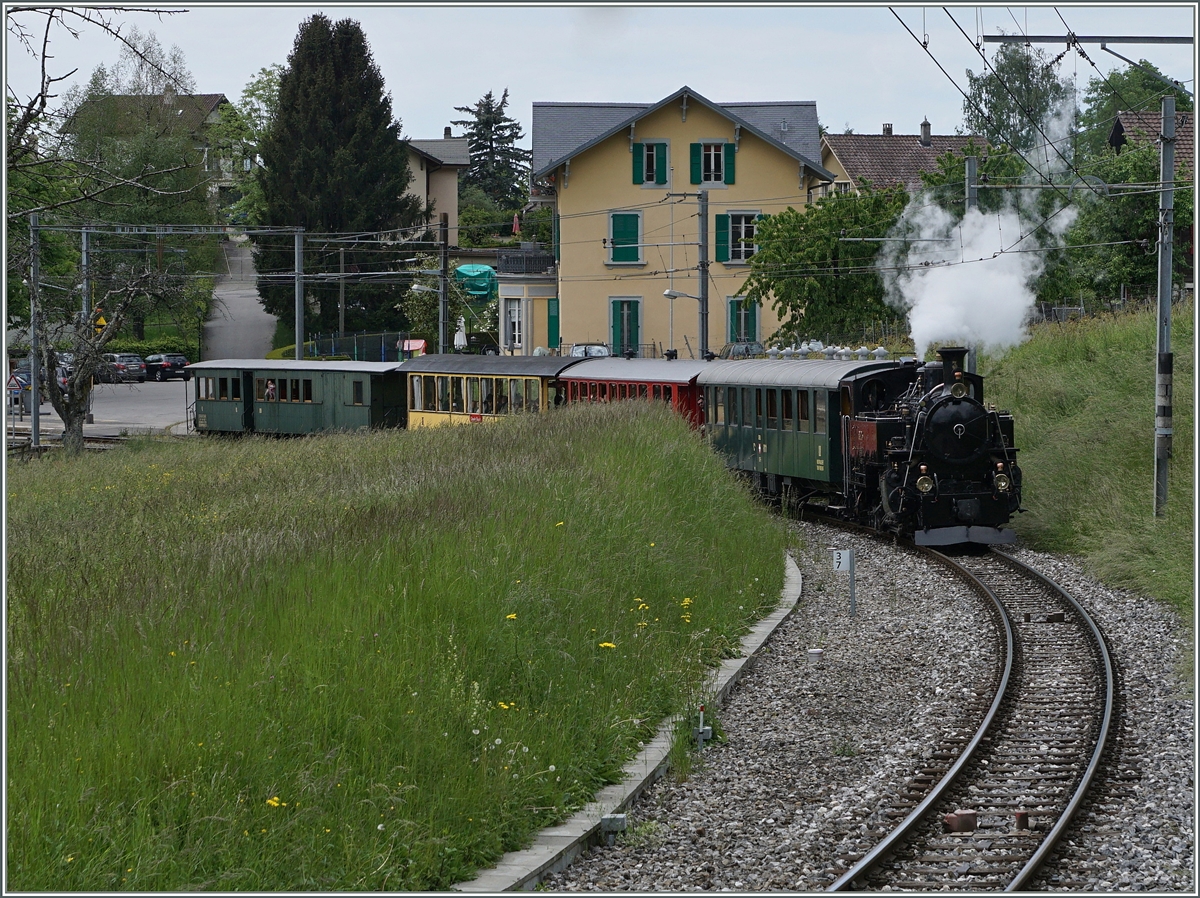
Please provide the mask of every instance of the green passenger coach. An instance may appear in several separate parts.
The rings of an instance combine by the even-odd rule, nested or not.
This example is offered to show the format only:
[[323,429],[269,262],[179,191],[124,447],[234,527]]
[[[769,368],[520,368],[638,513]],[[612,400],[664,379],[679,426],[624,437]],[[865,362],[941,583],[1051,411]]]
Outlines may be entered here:
[[843,442],[839,388],[844,378],[871,370],[896,368],[895,362],[866,363],[859,361],[807,360],[755,360],[713,362],[697,379],[705,390],[706,434],[729,468],[753,473],[773,493],[779,487],[819,492],[843,489]]
[[223,359],[188,365],[194,387],[190,416],[196,431],[210,433],[251,433],[292,434],[405,426],[406,408],[400,362],[309,361],[250,359]]

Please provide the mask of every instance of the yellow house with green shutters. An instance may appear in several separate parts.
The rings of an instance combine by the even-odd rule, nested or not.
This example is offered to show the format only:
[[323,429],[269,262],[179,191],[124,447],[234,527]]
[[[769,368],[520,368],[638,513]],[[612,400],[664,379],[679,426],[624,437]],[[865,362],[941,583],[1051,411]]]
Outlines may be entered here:
[[[683,357],[699,357],[705,348],[717,352],[726,342],[767,341],[779,324],[772,309],[745,306],[742,293],[759,218],[790,207],[803,207],[811,189],[835,179],[820,163],[821,151],[816,108],[813,101],[717,104],[684,87],[657,103],[533,103],[533,178],[536,194],[553,202],[556,223],[557,295],[538,304],[526,302],[528,332],[547,336],[550,348],[567,352],[574,343],[606,343],[616,355],[660,356],[673,348]],[[707,272],[707,346],[702,346],[701,276]],[[707,234],[700,226],[700,207],[707,204]]]

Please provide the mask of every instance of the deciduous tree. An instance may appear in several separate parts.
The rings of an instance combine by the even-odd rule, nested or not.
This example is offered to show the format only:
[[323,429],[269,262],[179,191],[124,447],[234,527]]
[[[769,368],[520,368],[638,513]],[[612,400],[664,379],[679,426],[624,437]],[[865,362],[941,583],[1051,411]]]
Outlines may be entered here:
[[1024,152],[1043,142],[1039,128],[1045,129],[1048,118],[1071,99],[1072,86],[1057,74],[1060,58],[1048,59],[1044,50],[1015,43],[1002,43],[992,59],[986,62],[978,73],[967,70],[968,95],[963,104],[964,123],[968,132],[981,135],[993,146],[1006,144]]
[[896,321],[899,314],[885,303],[882,283],[874,264],[879,244],[868,242],[842,242],[841,237],[878,237],[887,234],[907,203],[907,193],[899,186],[877,191],[865,185],[861,194],[833,194],[800,211],[792,208],[760,220],[755,237],[758,250],[750,259],[751,273],[745,287],[747,301],[770,303],[780,318],[778,337],[783,340],[848,337],[877,321]]

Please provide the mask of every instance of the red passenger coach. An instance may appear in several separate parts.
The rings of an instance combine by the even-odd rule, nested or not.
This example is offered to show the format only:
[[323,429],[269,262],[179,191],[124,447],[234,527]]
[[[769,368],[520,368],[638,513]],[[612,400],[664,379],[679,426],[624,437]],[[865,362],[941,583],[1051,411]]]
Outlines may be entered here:
[[693,426],[699,427],[703,420],[700,404],[702,393],[696,382],[700,372],[713,363],[701,361],[607,357],[581,361],[564,370],[557,378],[566,391],[568,402],[597,402],[643,399],[664,401],[686,418]]

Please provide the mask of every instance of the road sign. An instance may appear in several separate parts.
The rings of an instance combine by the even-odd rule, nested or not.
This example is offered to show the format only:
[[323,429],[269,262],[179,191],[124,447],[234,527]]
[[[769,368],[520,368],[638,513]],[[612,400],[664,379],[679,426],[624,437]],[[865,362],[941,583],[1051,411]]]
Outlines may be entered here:
[[10,375],[7,382],[7,389],[13,393],[20,393],[23,388],[15,373]]

